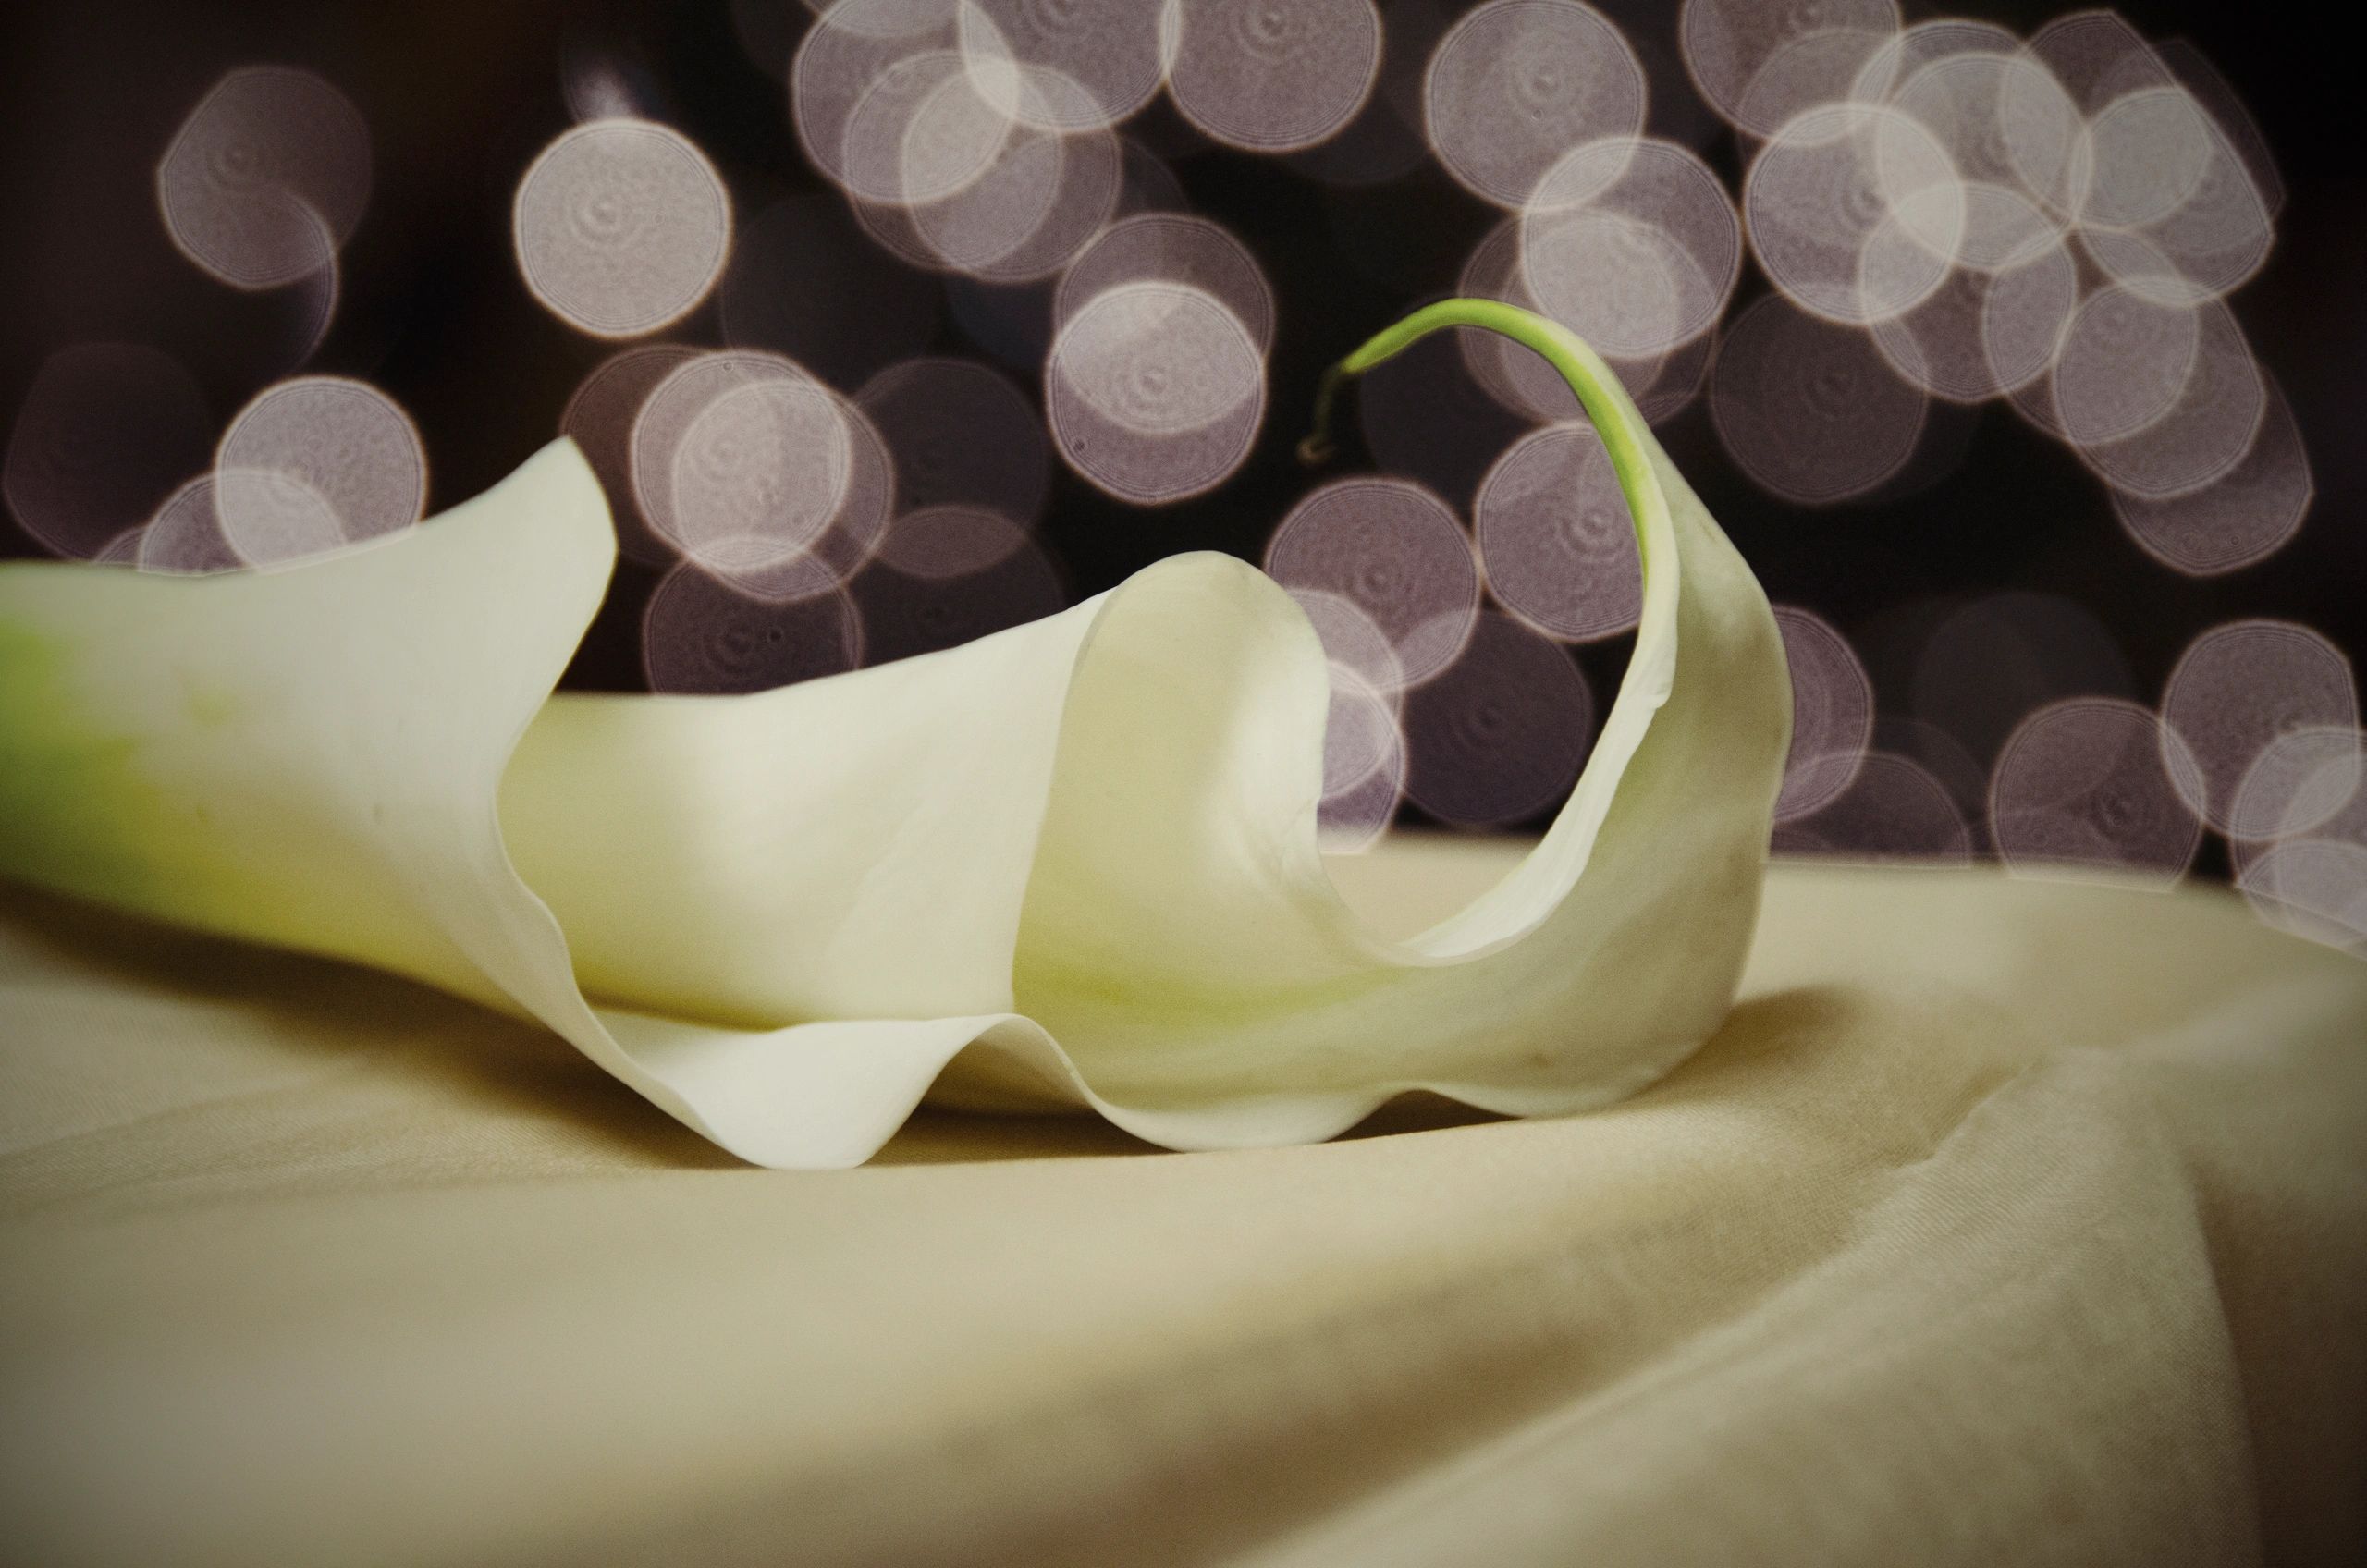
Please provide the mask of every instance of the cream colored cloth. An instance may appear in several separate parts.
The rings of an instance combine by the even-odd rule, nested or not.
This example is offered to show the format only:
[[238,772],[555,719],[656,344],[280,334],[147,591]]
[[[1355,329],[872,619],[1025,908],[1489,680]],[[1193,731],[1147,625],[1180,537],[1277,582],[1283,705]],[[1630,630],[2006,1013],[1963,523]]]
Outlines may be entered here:
[[[803,1174],[741,1167],[552,1037],[381,975],[171,933],[0,888],[0,1558],[39,1563],[486,1562],[2105,1563],[2367,1562],[2367,966],[2261,928],[2231,897],[2010,880],[1997,874],[1783,868],[1774,871],[1747,984],[1728,1027],[1662,1085],[1603,1113],[1524,1123],[1403,1103],[1338,1144],[1253,1153],[1159,1154],[1093,1120],[994,1121],[926,1111],[870,1168]],[[1448,911],[1510,864],[1505,847],[1413,839],[1341,869],[1358,900],[1410,930]]]

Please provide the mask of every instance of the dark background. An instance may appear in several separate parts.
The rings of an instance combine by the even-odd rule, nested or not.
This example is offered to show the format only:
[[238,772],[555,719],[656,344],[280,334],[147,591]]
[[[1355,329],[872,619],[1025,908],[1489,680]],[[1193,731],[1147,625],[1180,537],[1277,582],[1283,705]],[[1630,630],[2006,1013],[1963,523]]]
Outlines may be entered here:
[[[828,189],[804,164],[788,128],[781,80],[754,63],[726,0],[479,0],[472,4],[86,3],[9,6],[0,34],[0,415],[11,416],[45,354],[81,339],[148,340],[190,365],[222,419],[287,367],[258,363],[274,302],[221,288],[174,251],[154,210],[152,169],[177,125],[226,68],[266,61],[316,69],[351,97],[371,126],[376,169],[369,213],[344,253],[343,304],[331,336],[304,368],[364,377],[391,393],[419,422],[431,463],[431,512],[481,492],[549,438],[575,384],[615,347],[574,333],[529,299],[511,257],[509,202],[526,163],[571,120],[560,86],[569,51],[594,50],[622,66],[658,114],[694,138],[725,173],[742,220],[784,193]],[[2296,540],[2264,563],[2213,580],[2181,577],[2139,552],[2114,521],[2103,488],[2066,449],[1993,403],[1947,426],[1962,455],[1910,495],[1809,510],[1773,499],[1740,475],[1720,448],[1702,400],[1661,429],[1662,440],[1760,574],[1772,599],[1814,608],[1849,635],[1871,667],[1884,711],[1903,712],[1905,670],[1886,654],[1888,630],[1998,589],[2034,589],[2072,599],[2109,629],[2147,703],[2193,635],[2227,619],[2273,615],[2310,624],[2356,658],[2367,640],[2367,469],[2351,424],[2367,396],[2367,316],[2357,280],[2367,253],[2354,67],[2328,31],[2251,6],[2132,3],[2123,13],[2151,38],[2189,37],[2223,72],[2264,129],[2289,191],[2270,261],[2229,302],[2297,411],[2319,486],[2315,508]],[[1060,467],[1040,535],[1081,598],[1177,550],[1217,547],[1257,559],[1272,527],[1312,482],[1293,456],[1321,367],[1420,300],[1450,291],[1469,248],[1498,215],[1432,165],[1373,189],[1335,196],[1280,161],[1211,146],[1159,104],[1127,129],[1166,157],[1196,210],[1231,228],[1264,264],[1280,303],[1266,429],[1247,466],[1208,496],[1157,510],[1119,505]],[[619,689],[637,685],[636,618],[656,575],[629,562],[570,682]],[[1634,39],[1673,58],[1675,6],[1602,5]],[[1966,12],[2028,33],[2064,7],[1991,5]],[[933,351],[995,357],[943,311]],[[1605,702],[1622,653],[1614,643],[1578,654]],[[718,342],[711,303],[661,336],[692,344]],[[1704,151],[1734,190],[1742,172],[1733,136],[1720,131]],[[1660,112],[1681,111],[1682,76],[1654,71]],[[35,552],[12,521],[0,527],[0,554]],[[742,10],[803,21],[795,0]],[[1766,287],[1747,269],[1736,310]],[[1032,390],[1035,365],[1004,365]],[[2201,868],[2225,871],[2214,846]]]

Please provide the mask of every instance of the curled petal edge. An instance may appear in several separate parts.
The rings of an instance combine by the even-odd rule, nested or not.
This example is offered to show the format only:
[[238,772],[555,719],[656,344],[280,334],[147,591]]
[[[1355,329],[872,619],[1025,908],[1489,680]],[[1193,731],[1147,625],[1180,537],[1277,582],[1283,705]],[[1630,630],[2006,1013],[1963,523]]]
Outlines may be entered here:
[[1447,326],[1503,331],[1547,356],[1574,386],[1613,457],[1642,548],[1645,604],[1628,671],[1583,774],[1546,836],[1502,882],[1432,929],[1401,942],[1370,931],[1333,889],[1317,846],[1328,675],[1316,633],[1288,594],[1231,557],[1182,555],[1065,612],[947,652],[738,699],[552,694],[606,591],[615,544],[600,486],[571,443],[555,442],[489,493],[406,533],[273,572],[168,579],[64,562],[0,565],[0,873],[154,918],[394,971],[545,1024],[682,1123],[754,1164],[824,1169],[868,1159],[926,1096],[977,1109],[1088,1106],[1131,1133],[1176,1149],[1269,1145],[1332,1137],[1400,1092],[1425,1088],[1499,1114],[1564,1114],[1613,1101],[1655,1081],[1710,1035],[1730,1006],[1753,924],[1791,713],[1780,640],[1763,594],[1600,359],[1564,328],[1493,301],[1453,300],[1415,314],[1342,362],[1350,376]]

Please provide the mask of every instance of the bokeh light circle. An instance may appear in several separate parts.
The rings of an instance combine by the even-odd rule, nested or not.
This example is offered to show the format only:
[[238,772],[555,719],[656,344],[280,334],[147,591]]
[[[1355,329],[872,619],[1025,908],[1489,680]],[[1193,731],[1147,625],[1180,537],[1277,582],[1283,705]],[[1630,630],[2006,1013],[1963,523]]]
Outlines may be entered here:
[[2058,240],[2068,226],[2049,197],[2059,197],[2072,180],[2078,114],[2044,69],[2017,54],[1981,49],[1939,57],[1912,71],[1886,100],[1891,106],[1931,133],[1965,185],[1963,230],[1953,258],[1961,264],[1989,272],[2025,262]]
[[2111,497],[2115,513],[2131,537],[2153,558],[2184,574],[2212,577],[2255,564],[2281,550],[2297,533],[2315,499],[2315,484],[2297,422],[2280,389],[2263,377],[2266,402],[2250,449],[2238,463],[2201,487],[2168,496],[2146,496],[2114,488]]
[[338,89],[312,72],[276,65],[236,68],[218,80],[178,129],[157,167],[156,190],[166,227],[174,243],[190,260],[222,282],[249,290],[278,287],[320,271],[357,228],[368,202],[373,180],[370,133],[359,111]]
[[1481,583],[1470,540],[1445,502],[1418,485],[1395,478],[1348,478],[1320,486],[1294,507],[1269,541],[1264,564],[1269,576],[1289,590],[1313,589],[1341,595],[1367,616],[1391,642],[1405,682],[1418,684],[1443,669],[1459,655],[1478,611]]
[[2195,377],[2201,350],[2201,315],[2196,309],[2151,300],[2125,287],[2113,286],[2089,295],[2068,325],[2055,358],[2051,385],[2053,413],[2067,439],[2080,447],[2100,446],[2137,435],[2169,415]]
[[[976,177],[934,199],[891,202],[857,199],[856,216],[872,239],[915,266],[994,283],[1034,282],[1060,272],[1119,209],[1125,179],[1126,155],[1120,140],[1106,128],[1058,132],[1012,120]],[[1033,101],[1061,102],[1075,98],[1082,90],[1040,67],[1026,67],[1014,89]]]
[[1120,498],[1147,503],[1171,501],[1206,491],[1231,474],[1246,457],[1262,417],[1265,393],[1264,361],[1247,329],[1231,311],[1204,290],[1162,281],[1124,284],[1099,293],[1061,325],[1046,366],[1046,405],[1056,446],[1073,470]]
[[1368,849],[1387,831],[1404,792],[1407,760],[1401,714],[1402,700],[1392,685],[1369,680],[1352,667],[1335,658],[1328,664],[1331,690],[1324,738],[1323,792],[1318,814],[1318,846],[1324,853],[1357,853]]
[[190,372],[171,356],[149,345],[97,342],[72,345],[47,356],[36,372],[17,413],[0,465],[0,493],[26,532],[40,545],[62,557],[88,558],[144,521],[176,487],[207,463],[213,426],[202,394]]
[[1787,51],[1797,56],[1824,40],[1839,41],[1846,51],[1819,73],[1810,91],[1826,97],[1823,88],[1842,89],[1853,78],[1865,56],[1897,31],[1900,18],[1895,0],[1684,0],[1677,28],[1685,65],[1703,100],[1735,128],[1764,137],[1805,104],[1797,93],[1752,92],[1754,83]]
[[[1533,423],[1558,423],[1582,419],[1583,411],[1569,386],[1544,358],[1502,334],[1457,328],[1453,337],[1465,369],[1489,398],[1507,410]],[[1607,353],[1603,356],[1649,423],[1659,424],[1688,407],[1706,384],[1715,354],[1716,333],[1705,332],[1673,349],[1633,359]],[[1455,291],[1464,297],[1491,299],[1545,314],[1522,275],[1519,220],[1508,218],[1489,232],[1467,257]]]
[[2167,378],[2147,393],[2168,390],[2166,405],[2130,429],[2102,437],[2090,433],[2099,410],[2120,406],[2108,385],[2109,368],[2082,361],[2083,379],[2075,383],[2069,372],[2075,349],[2088,349],[2079,329],[2088,317],[2086,309],[2073,321],[2054,381],[2054,409],[2067,439],[2090,467],[2119,492],[2152,498],[2175,497],[2203,488],[2236,471],[2255,444],[2270,401],[2266,380],[2232,313],[2224,303],[2213,299],[2194,308],[2193,349],[2184,378],[2170,391]]
[[144,529],[135,535],[133,560],[139,570],[167,575],[204,575],[240,570],[247,565],[224,533],[215,502],[215,480],[210,473],[189,481],[169,497]]
[[[2051,594],[2016,591],[1985,595],[1949,607],[1937,617],[1914,651],[1908,698],[1913,717],[1953,740],[1973,765],[1985,801],[1988,776],[2012,730],[2033,710],[2057,699],[2092,696],[2134,697],[2134,681],[2117,640],[2094,614],[2070,599]],[[1918,748],[1919,760],[1932,761],[1928,748]]]
[[562,412],[559,432],[574,440],[603,485],[621,553],[632,558],[655,567],[669,565],[679,553],[673,544],[653,530],[644,515],[632,479],[632,431],[645,399],[670,374],[700,356],[700,350],[683,345],[653,343],[621,349],[594,368],[578,386]]
[[791,360],[776,355],[726,349],[701,355],[669,373],[644,399],[632,431],[631,473],[635,497],[654,533],[743,593],[777,602],[823,592],[845,581],[875,550],[894,505],[894,474],[886,447],[868,420]]
[[[2250,278],[2265,261],[2274,239],[2274,206],[2247,161],[2215,117],[2182,88],[2140,90],[2114,102],[2100,116],[2091,134],[2122,161],[2097,169],[2098,189],[2091,194],[2090,208],[2119,202],[2146,214],[2101,219],[2091,212],[2080,233],[2088,252],[2108,276],[2155,299],[2189,303],[2223,296]],[[2144,124],[2127,139],[2130,145],[2102,141],[2111,122],[2139,108],[2170,111],[2172,125]],[[2135,190],[2116,188],[2110,178],[2128,174]],[[2139,116],[2148,122],[2162,117],[2154,111]]]
[[687,559],[663,579],[644,612],[644,671],[654,692],[742,695],[854,668],[863,657],[862,625],[845,594],[832,591],[786,602],[768,601],[743,593]]
[[987,571],[1030,545],[1031,537],[1024,523],[987,507],[939,503],[901,511],[885,533],[874,563],[908,576],[934,581],[956,580]]
[[2015,869],[2089,864],[2166,884],[2182,878],[2200,847],[2204,826],[2189,802],[2200,778],[2196,764],[2177,737],[2148,708],[2121,699],[2079,698],[2050,704],[2027,717],[2007,740],[1996,765],[1991,786],[1990,827],[2000,855]]
[[1520,263],[1523,278],[1545,312],[1579,333],[1600,352],[1630,360],[1666,354],[1712,328],[1729,300],[1739,275],[1742,248],[1738,218],[1718,178],[1696,154],[1667,141],[1618,140],[1583,144],[1557,161],[1539,182],[1520,221]]
[[[386,394],[360,381],[332,376],[306,376],[280,383],[257,395],[229,423],[215,452],[216,505],[225,533],[251,560],[250,539],[305,537],[316,524],[313,496],[333,525],[330,540],[360,541],[409,527],[425,513],[428,469],[419,433],[407,413]],[[276,558],[284,547],[255,543],[251,548]],[[298,488],[246,476],[282,474]]]
[[1870,325],[1873,339],[1895,372],[1933,397],[1958,403],[1980,402],[2022,386],[2052,368],[2067,325],[2079,302],[2077,265],[2066,246],[2051,241],[2027,261],[1993,272],[1956,267],[1937,289],[1911,308]]
[[1711,419],[1727,451],[1752,479],[1771,493],[1805,505],[1834,502],[1870,493],[1906,468],[1923,429],[1928,400],[1921,389],[1898,376],[1868,335],[1802,312],[1777,295],[1755,302],[1732,324],[1721,340],[1711,385]]
[[1054,319],[1064,324],[1097,296],[1117,286],[1147,281],[1165,281],[1202,290],[1223,304],[1249,332],[1262,352],[1272,349],[1276,312],[1272,291],[1256,260],[1234,236],[1210,220],[1187,214],[1159,211],[1132,214],[1105,227],[1063,271],[1055,295]]
[[1598,10],[1572,0],[1490,0],[1463,17],[1431,53],[1423,97],[1429,141],[1447,171],[1476,194],[1510,209],[1524,204],[1553,165],[1574,147],[1608,139],[1629,141],[1644,129],[1648,92],[1641,64],[1619,29]]
[[1963,252],[1967,219],[1966,191],[1944,148],[1921,124],[1893,109],[1856,104],[1824,104],[1809,109],[1782,126],[1752,162],[1744,180],[1743,211],[1752,251],[1776,288],[1801,308],[1834,322],[1863,325],[1907,310],[1937,289]]
[[1834,802],[1854,783],[1874,734],[1874,695],[1870,677],[1845,637],[1824,619],[1798,606],[1775,606],[1773,611],[1784,650],[1792,691],[1793,728],[1784,778],[1774,809],[1774,820],[1782,823],[1810,815]]
[[2165,722],[2191,754],[2196,767],[2190,778],[2173,768],[2173,776],[2189,792],[2189,805],[2222,832],[2233,827],[2236,795],[2246,774],[2266,748],[2289,731],[2359,728],[2358,697],[2349,659],[2319,633],[2291,621],[2254,619],[2214,626],[2190,643],[2168,678],[2161,707]]
[[938,49],[899,58],[871,82],[855,104],[842,132],[840,179],[849,194],[864,201],[906,206],[943,199],[971,187],[992,166],[1016,129],[1013,112],[990,99],[961,53]]
[[1367,682],[1347,667],[1333,663],[1330,666],[1331,695],[1324,736],[1323,799],[1345,796],[1388,765],[1403,744],[1393,694]]
[[[907,61],[934,54],[962,62],[962,0],[839,0],[816,18],[797,45],[789,72],[789,99],[793,129],[809,163],[840,189],[852,189],[847,159],[850,129],[861,104]],[[973,23],[975,46],[976,30],[990,24],[982,13]]]
[[1323,799],[1318,809],[1318,834],[1319,850],[1326,854],[1354,854],[1367,851],[1384,837],[1404,795],[1405,751],[1401,734],[1381,764],[1356,784]]
[[1602,441],[1590,425],[1566,423],[1534,431],[1511,446],[1484,478],[1474,503],[1474,530],[1490,589],[1506,609],[1551,637],[1576,643],[1598,641],[1633,629],[1641,615],[1641,562],[1628,506]]
[[621,337],[647,334],[681,318],[703,300],[726,265],[731,235],[731,205],[719,174],[693,142],[669,128],[643,120],[608,120],[576,126],[540,153],[521,180],[513,206],[513,246],[526,286],[539,301],[573,327],[596,337]]
[[1926,767],[1907,756],[1878,750],[1865,753],[1850,784],[1812,815],[1776,825],[1772,842],[1778,852],[1828,855],[1846,860],[1961,864],[1971,859],[1973,839],[1963,812],[1945,785]]
[[1272,153],[1312,147],[1341,130],[1366,103],[1378,75],[1382,49],[1382,23],[1369,0],[1170,0],[1166,25],[1172,43],[1167,87],[1176,107],[1189,123],[1215,141],[1248,151]]
[[241,564],[261,568],[302,560],[333,552],[348,542],[337,511],[327,497],[298,475],[278,470],[225,467],[215,470],[212,499],[222,536]]
[[1891,103],[1902,98],[1910,83],[1928,67],[1965,57],[2014,57],[2020,53],[2019,42],[2011,31],[1994,24],[1958,16],[1922,20],[1883,35],[1882,44],[1870,55],[1845,93],[1834,95],[1868,103]]
[[2247,843],[2295,837],[2319,830],[2362,798],[2361,786],[2367,783],[2367,736],[2351,728],[2324,727],[2287,729],[2268,741],[2246,770],[2233,796],[2226,829],[2230,839]]
[[1864,99],[1853,87],[1897,42],[1896,35],[1851,25],[1815,29],[1789,38],[1769,55],[1751,77],[1727,116],[1746,141],[1768,139],[1799,114],[1819,106]]
[[1565,650],[1500,613],[1481,611],[1460,654],[1445,670],[1406,694],[1404,719],[1407,760],[1405,794],[1425,810],[1449,823],[1469,827],[1498,826],[1528,820],[1552,807],[1576,780],[1592,740],[1593,704],[1585,678]]
[[1979,334],[1987,376],[2003,391],[2018,397],[2028,388],[2048,389],[2070,324],[2082,303],[2079,263],[2070,249],[2058,241],[2026,263],[1981,277]]
[[1352,600],[1329,590],[1301,586],[1285,589],[1306,614],[1323,646],[1328,662],[1345,670],[1361,683],[1381,693],[1394,693],[1405,685],[1404,668],[1386,632]]
[[2236,884],[2264,923],[2293,935],[2367,958],[2367,846],[2338,839],[2300,839],[2273,846],[2267,852],[2245,866]]
[[2116,98],[2090,119],[2087,134],[2093,172],[2081,215],[2087,224],[2109,227],[2138,227],[2169,216],[2200,191],[2213,158],[2214,137],[2207,116],[2189,93],[2175,85],[2140,88]]
[[739,571],[771,569],[808,551],[835,517],[852,483],[853,436],[833,397],[818,385],[786,376],[754,377],[719,390],[701,406],[674,446],[667,482],[669,522],[685,552],[715,565],[729,559]]
[[[1015,119],[1048,129],[1074,130],[1102,128],[1128,117],[1146,105],[1165,80],[1167,66],[1162,23],[1165,0],[963,0],[956,34],[963,55],[993,101]],[[1078,85],[1079,92],[1054,99],[1013,90],[1029,67],[1054,71]]]

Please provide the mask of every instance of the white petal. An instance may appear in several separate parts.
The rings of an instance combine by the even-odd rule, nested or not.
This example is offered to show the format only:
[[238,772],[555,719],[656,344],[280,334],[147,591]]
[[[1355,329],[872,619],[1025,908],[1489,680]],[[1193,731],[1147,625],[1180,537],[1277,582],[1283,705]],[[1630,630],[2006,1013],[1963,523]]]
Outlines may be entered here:
[[[1331,1136],[1401,1089],[1428,1086],[1502,1112],[1564,1111],[1632,1093],[1700,1043],[1725,1011],[1750,929],[1790,714],[1778,637],[1759,587],[1667,461],[1613,377],[1575,338],[1524,317],[1570,365],[1625,478],[1644,548],[1646,603],[1629,674],[1583,778],[1546,839],[1502,885],[1429,933],[1400,945],[1364,929],[1331,888],[1316,848],[1327,669],[1305,613],[1263,574],[1223,556],[1181,556],[1071,611],[941,654],[744,698],[546,697],[602,596],[614,546],[596,483],[570,446],[549,448],[489,495],[406,535],[273,574],[171,580],[48,563],[0,567],[0,871],[170,920],[379,965],[540,1019],[666,1110],[742,1156],[767,1165],[835,1166],[867,1158],[926,1092],[969,1105],[1087,1103],[1136,1133],[1177,1147],[1269,1144]],[[1461,305],[1424,313],[1364,352],[1370,363],[1434,326],[1505,307]]]
[[[1715,1029],[1729,1004],[1756,913],[1771,808],[1789,736],[1789,689],[1774,622],[1756,581],[1667,459],[1612,373],[1573,337],[1550,328],[1614,456],[1639,528],[1647,593],[1628,674],[1580,780],[1544,840],[1505,881],[1454,917],[1401,947],[1366,931],[1333,892],[1314,850],[1326,683],[1318,648],[1294,606],[1269,589],[1254,631],[1221,639],[1195,632],[1204,612],[1176,593],[1102,629],[1078,675],[1021,937],[1016,1003],[1065,1046],[1114,1121],[1163,1143],[1200,1145],[1329,1136],[1396,1092],[1424,1086],[1498,1112],[1548,1114],[1609,1102],[1660,1076]],[[1376,360],[1429,329],[1505,309],[1449,304],[1415,316]]]

